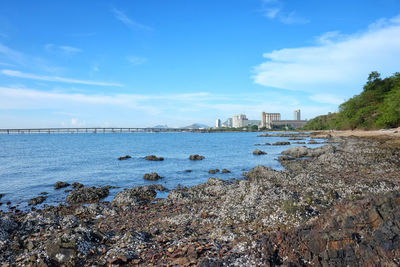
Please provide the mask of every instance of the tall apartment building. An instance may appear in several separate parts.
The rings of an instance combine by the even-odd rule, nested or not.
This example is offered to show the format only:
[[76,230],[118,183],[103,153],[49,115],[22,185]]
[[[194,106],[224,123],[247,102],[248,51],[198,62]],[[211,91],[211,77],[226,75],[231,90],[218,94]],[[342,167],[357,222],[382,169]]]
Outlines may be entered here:
[[248,120],[244,114],[240,114],[232,117],[232,127],[235,128],[247,127],[248,125]]
[[222,120],[218,119],[216,121],[216,128],[221,128],[221,121]]
[[295,120],[299,120],[297,121],[301,120],[301,116],[300,109],[294,111],[294,115],[293,119]]

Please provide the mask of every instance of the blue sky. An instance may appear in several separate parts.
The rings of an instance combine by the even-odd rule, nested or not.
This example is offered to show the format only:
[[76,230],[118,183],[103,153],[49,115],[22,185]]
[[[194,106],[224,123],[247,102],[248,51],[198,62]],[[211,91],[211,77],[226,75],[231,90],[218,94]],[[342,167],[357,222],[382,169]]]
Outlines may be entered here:
[[400,0],[329,1],[307,0],[303,1],[275,0],[187,0],[105,1],[1,0],[0,5],[0,128],[33,127],[89,127],[100,126],[143,127],[166,124],[172,127],[182,126],[196,122],[214,125],[216,118],[224,119],[243,112],[251,119],[259,119],[261,111],[282,113],[282,118],[292,119],[293,110],[301,109],[303,118],[309,118],[337,110],[339,103],[361,92],[369,72],[376,70],[387,76],[400,71]]

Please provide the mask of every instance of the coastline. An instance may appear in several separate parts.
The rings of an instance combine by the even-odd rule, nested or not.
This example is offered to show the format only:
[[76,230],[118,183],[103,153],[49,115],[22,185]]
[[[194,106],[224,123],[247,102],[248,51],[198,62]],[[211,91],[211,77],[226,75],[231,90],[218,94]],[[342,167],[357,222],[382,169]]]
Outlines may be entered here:
[[155,199],[151,192],[155,190],[146,186],[133,190],[125,190],[116,201],[81,205],[49,207],[41,210],[18,214],[1,212],[0,231],[0,262],[5,264],[34,265],[41,266],[63,264],[71,266],[110,265],[124,264],[135,265],[181,265],[220,266],[224,264],[238,266],[257,266],[269,264],[327,265],[362,265],[377,262],[390,265],[397,264],[400,256],[399,227],[400,216],[398,208],[400,202],[399,185],[400,157],[398,132],[380,131],[376,134],[346,133],[334,131],[311,133],[312,137],[325,137],[330,134],[329,144],[313,149],[289,149],[280,160],[286,169],[282,171],[275,171],[267,167],[257,166],[247,173],[247,179],[226,181],[211,177],[208,182],[192,187],[172,190],[167,199]]

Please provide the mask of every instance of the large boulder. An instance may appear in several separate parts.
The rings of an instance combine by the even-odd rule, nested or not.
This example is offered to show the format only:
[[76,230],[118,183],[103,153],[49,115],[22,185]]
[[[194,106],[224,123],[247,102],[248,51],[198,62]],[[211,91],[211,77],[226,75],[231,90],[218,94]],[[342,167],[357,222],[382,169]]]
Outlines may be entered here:
[[63,188],[69,186],[70,184],[65,182],[59,181],[55,183],[54,188],[55,190]]
[[108,196],[109,194],[109,188],[110,187],[107,186],[103,187],[88,187],[80,188],[76,189],[69,193],[66,200],[69,204],[86,203],[96,202]]
[[192,155],[190,155],[189,158],[191,160],[202,160],[206,157],[196,154]]
[[145,157],[146,160],[153,161],[162,161],[165,159],[162,157],[158,157],[154,155],[149,155]]
[[152,173],[148,173],[144,174],[143,178],[146,180],[154,181],[157,180],[161,179],[162,177],[157,174],[159,173],[154,172]]
[[277,145],[275,146],[282,145],[290,145],[291,143],[286,141],[282,141],[280,142],[276,142],[271,145]]
[[134,187],[130,189],[125,189],[125,190],[118,193],[116,195],[112,201],[112,205],[133,205],[131,206],[143,205],[149,203],[154,200],[157,194],[156,191],[168,191],[166,188],[161,185],[151,185],[147,186],[142,186]]

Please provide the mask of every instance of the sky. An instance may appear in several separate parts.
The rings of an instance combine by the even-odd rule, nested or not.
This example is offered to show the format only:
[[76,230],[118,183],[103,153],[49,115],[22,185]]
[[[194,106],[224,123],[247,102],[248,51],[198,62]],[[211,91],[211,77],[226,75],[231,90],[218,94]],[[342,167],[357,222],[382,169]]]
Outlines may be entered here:
[[377,71],[386,77],[400,71],[400,0],[302,0],[148,0],[144,1],[92,0],[81,1],[75,0],[0,0],[0,128],[73,127],[149,127],[157,125],[180,127],[195,123],[201,123],[213,126],[217,118],[222,120],[244,112],[249,119],[260,119],[262,112],[280,112],[282,119],[293,119],[293,111],[300,108],[303,119],[310,119],[316,116],[337,111],[339,104],[361,92],[370,72]]

